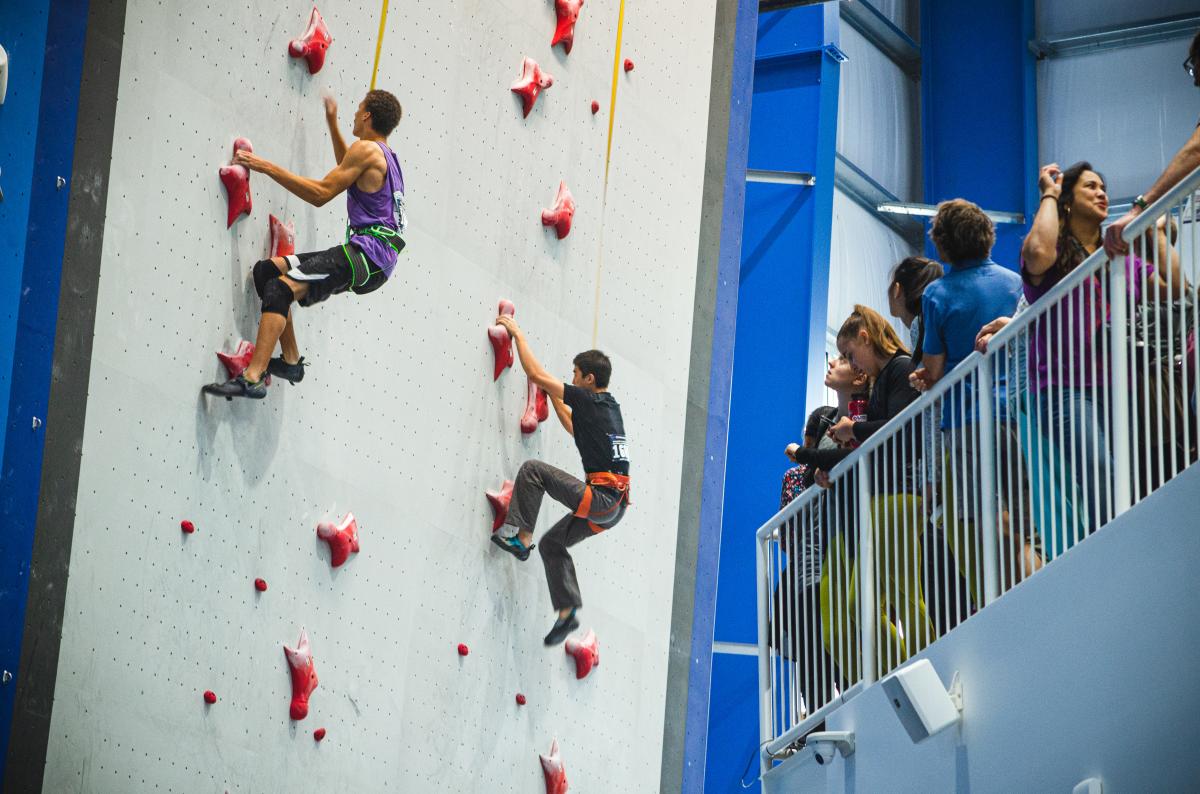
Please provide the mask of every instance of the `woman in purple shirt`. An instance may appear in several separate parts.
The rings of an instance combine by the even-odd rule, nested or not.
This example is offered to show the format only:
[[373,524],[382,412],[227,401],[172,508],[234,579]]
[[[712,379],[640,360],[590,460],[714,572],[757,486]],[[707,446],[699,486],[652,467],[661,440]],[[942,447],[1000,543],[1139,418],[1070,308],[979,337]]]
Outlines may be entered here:
[[[1106,399],[1107,356],[1106,326],[1109,316],[1105,283],[1095,277],[1087,280],[1033,324],[1029,363],[1030,389],[1035,396],[1034,423],[1050,442],[1060,444],[1063,463],[1077,487],[1076,509],[1089,533],[1103,525],[1110,516],[1108,482],[1114,473],[1103,419],[1110,412]],[[1040,206],[1022,248],[1022,274],[1025,298],[1032,305],[1102,246],[1101,226],[1108,213],[1108,201],[1104,179],[1088,162],[1079,162],[1063,171],[1054,163],[1042,168],[1039,176]],[[1167,282],[1156,273],[1154,266],[1135,256],[1126,261],[1131,300],[1137,304],[1146,288],[1167,295]],[[1158,262],[1172,255],[1161,231]],[[1170,269],[1172,281],[1181,281],[1176,262]]]

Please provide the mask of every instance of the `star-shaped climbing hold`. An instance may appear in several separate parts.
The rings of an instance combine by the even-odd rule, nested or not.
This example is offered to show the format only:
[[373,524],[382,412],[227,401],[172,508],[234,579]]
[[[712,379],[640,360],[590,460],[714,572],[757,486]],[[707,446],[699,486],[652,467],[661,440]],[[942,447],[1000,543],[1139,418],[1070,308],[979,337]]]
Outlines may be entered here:
[[302,720],[307,716],[309,697],[318,685],[318,679],[308,637],[306,631],[302,628],[300,638],[295,650],[284,646],[284,651],[290,670],[292,689],[290,716],[292,720]]
[[555,0],[555,9],[557,17],[557,24],[551,46],[562,44],[565,52],[569,54],[573,46],[574,31],[584,0]]
[[565,653],[575,658],[577,679],[584,679],[599,662],[598,641],[594,631],[589,629],[581,639],[568,639],[565,644]]
[[295,233],[294,222],[284,223],[273,214],[269,216],[270,244],[270,257],[285,257],[295,253]]
[[310,74],[315,74],[322,68],[329,46],[333,41],[325,22],[315,5],[311,13],[308,27],[303,35],[289,43],[289,55],[294,58],[305,58]]
[[[231,227],[236,220],[243,214],[250,215],[252,208],[252,201],[249,184],[249,170],[245,165],[234,165],[222,166],[219,170],[219,177],[226,190],[228,206],[227,217],[227,228]],[[235,154],[240,150],[253,151],[250,141],[244,138],[237,138],[232,146]]]
[[521,77],[511,85],[511,91],[521,97],[523,105],[523,116],[527,117],[533,108],[542,90],[548,88],[553,84],[554,78],[548,73],[542,71],[537,63],[532,58],[524,57]]
[[551,746],[549,755],[539,755],[542,766],[545,780],[546,794],[566,794],[568,790],[568,784],[563,763],[560,754],[558,742],[554,739]]
[[563,239],[569,234],[573,217],[576,207],[575,201],[564,181],[560,183],[554,206],[550,209],[542,210],[541,219],[543,225],[555,227],[558,239]]
[[[504,326],[497,324],[489,327],[488,336],[492,346],[494,355],[494,380],[498,380],[503,371],[513,365],[515,361],[512,339],[508,331]],[[499,315],[513,316],[515,312],[515,306],[510,300],[500,299],[498,310]]]
[[505,480],[499,491],[486,491],[485,494],[492,508],[494,516],[492,531],[496,531],[505,523],[511,502],[514,484],[512,480]]
[[360,545],[357,530],[357,522],[352,513],[347,513],[341,523],[336,525],[331,522],[320,522],[316,530],[317,536],[328,543],[331,555],[331,567],[336,568],[345,563],[352,552],[356,553],[360,551]]

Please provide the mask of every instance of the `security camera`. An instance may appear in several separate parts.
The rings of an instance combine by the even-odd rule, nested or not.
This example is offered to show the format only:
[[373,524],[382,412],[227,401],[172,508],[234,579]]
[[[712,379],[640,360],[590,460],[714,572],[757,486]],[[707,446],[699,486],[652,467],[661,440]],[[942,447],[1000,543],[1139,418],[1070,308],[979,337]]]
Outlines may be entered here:
[[960,718],[962,706],[962,690],[956,673],[950,692],[945,688],[929,660],[921,659],[897,670],[882,680],[881,686],[898,718],[914,743],[921,741],[956,723]]
[[854,733],[845,731],[810,733],[805,740],[805,746],[812,748],[815,760],[820,765],[825,765],[831,763],[839,752],[844,757],[848,757],[854,753]]

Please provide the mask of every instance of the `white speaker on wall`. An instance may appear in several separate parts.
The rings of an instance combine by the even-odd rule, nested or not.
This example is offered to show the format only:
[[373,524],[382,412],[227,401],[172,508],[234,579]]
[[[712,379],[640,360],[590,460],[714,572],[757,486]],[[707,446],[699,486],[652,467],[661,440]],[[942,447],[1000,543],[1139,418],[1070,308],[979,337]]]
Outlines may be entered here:
[[893,672],[880,683],[901,723],[908,733],[913,742],[918,742],[954,724],[960,719],[962,706],[961,686],[956,672],[951,689],[947,691],[931,663],[925,659],[920,659]]

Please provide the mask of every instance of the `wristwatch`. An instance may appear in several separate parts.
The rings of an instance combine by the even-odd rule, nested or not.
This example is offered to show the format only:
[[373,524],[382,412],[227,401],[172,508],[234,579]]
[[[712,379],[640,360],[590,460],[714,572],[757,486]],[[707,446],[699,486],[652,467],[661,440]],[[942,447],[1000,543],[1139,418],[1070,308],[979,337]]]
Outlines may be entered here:
[[1141,210],[1145,210],[1148,204],[1143,195],[1139,195],[1132,201],[1132,205],[1137,207]]

